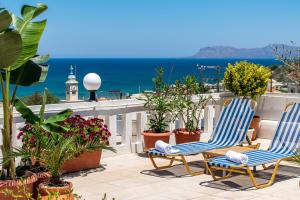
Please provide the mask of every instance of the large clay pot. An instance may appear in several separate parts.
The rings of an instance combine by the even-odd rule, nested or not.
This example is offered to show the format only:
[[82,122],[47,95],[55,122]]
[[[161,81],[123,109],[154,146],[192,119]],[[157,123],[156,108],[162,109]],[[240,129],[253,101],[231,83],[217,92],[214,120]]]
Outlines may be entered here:
[[143,132],[144,142],[144,146],[145,150],[147,150],[155,147],[155,142],[159,140],[161,140],[167,143],[169,143],[170,136],[173,134],[169,131],[167,131],[163,133],[154,133],[150,131],[145,131]]
[[14,195],[20,196],[21,197],[17,199],[20,200],[27,200],[31,198],[33,191],[33,185],[37,180],[37,175],[31,172],[26,172],[26,175],[27,177],[21,180],[20,179],[16,180],[0,180],[0,199],[3,200],[14,200],[15,198],[8,196],[7,195],[3,193],[3,191],[7,191]]
[[[47,182],[40,183],[39,188],[39,192],[42,197],[42,200],[54,199],[57,200],[73,200],[74,198],[73,194],[72,193],[73,184],[70,182],[65,181],[65,186],[60,187],[50,186],[47,183]],[[59,196],[58,197],[58,198],[55,197]]]
[[102,151],[100,150],[96,151],[88,151],[84,152],[77,157],[67,161],[65,161],[61,168],[61,172],[64,173],[68,173],[75,172],[83,170],[98,168],[100,166],[100,162]]
[[257,136],[260,126],[260,122],[261,120],[259,116],[254,116],[251,122],[250,127],[254,129],[254,132],[253,132],[251,140],[253,141],[256,140]]
[[175,135],[176,144],[179,144],[193,142],[198,142],[200,140],[200,136],[202,132],[201,130],[193,131],[195,132],[190,132],[183,128],[179,128],[174,131]]

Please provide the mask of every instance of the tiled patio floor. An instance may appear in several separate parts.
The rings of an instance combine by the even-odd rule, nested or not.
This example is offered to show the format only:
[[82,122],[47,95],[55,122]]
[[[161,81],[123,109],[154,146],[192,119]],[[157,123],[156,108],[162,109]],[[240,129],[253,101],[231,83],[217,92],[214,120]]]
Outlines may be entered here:
[[[250,186],[250,180],[246,177],[241,175],[233,177],[225,181],[213,182],[210,175],[203,175],[191,177],[186,174],[182,165],[176,166],[170,169],[161,171],[154,171],[150,161],[145,157],[139,156],[135,154],[127,154],[118,156],[105,158],[101,159],[105,169],[99,169],[86,172],[76,173],[67,175],[65,179],[72,181],[74,185],[74,192],[82,197],[82,199],[91,200],[100,200],[105,192],[110,200],[114,197],[117,200],[169,200],[199,199],[210,200],[233,199],[245,200],[249,199],[254,200],[266,200],[270,199],[275,200],[300,200],[300,191],[299,182],[300,168],[290,164],[284,163],[279,172],[280,175],[274,185],[268,188],[257,190]],[[193,156],[191,160],[198,160],[194,162],[198,167],[201,156]],[[262,182],[264,177],[269,175],[269,171],[259,173]]]

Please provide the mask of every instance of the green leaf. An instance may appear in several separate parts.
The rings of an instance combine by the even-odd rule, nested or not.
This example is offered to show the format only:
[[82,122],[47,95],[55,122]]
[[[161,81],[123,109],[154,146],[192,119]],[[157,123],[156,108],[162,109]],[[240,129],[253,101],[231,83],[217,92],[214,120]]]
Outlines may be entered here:
[[[40,83],[44,82],[48,73],[48,69],[50,67],[47,65],[43,66],[35,63],[30,60],[28,61],[20,67],[12,71],[11,72],[10,80],[11,84],[17,84],[23,86],[28,86],[32,85],[36,83]],[[2,72],[2,76],[3,74],[5,80],[5,76]]]
[[30,19],[30,20],[38,16],[42,13],[48,9],[47,5],[40,3],[38,3],[36,7],[28,5],[24,5],[21,10],[21,14],[24,19]]
[[24,20],[14,15],[13,16],[13,23],[16,29],[21,35],[23,43],[22,46],[22,52],[17,61],[14,63],[12,68],[15,69],[21,66],[27,61],[36,55],[38,49],[38,45],[46,25],[47,21],[45,20],[37,22],[30,22],[30,20],[28,20],[24,21]]
[[35,124],[39,122],[40,121],[39,117],[34,114],[31,110],[31,109],[26,106],[19,98],[15,98],[17,99],[14,102],[14,106],[19,113],[21,114],[22,118],[26,120],[27,123],[35,125],[33,124]]
[[7,10],[3,10],[5,11],[1,11],[0,14],[0,32],[4,31],[4,30],[8,29],[12,21],[12,17],[11,16]]
[[67,131],[68,131],[68,129],[57,124],[53,123],[44,123],[46,124],[42,124],[41,127],[46,131],[54,133],[63,133]]
[[64,110],[56,114],[51,116],[46,120],[45,119],[45,123],[54,123],[63,121],[69,117],[73,114],[73,111],[71,109],[67,109],[65,110]]
[[16,62],[16,61],[20,55],[22,50],[22,41],[21,37],[19,33],[15,31],[8,31],[10,32],[5,32],[0,34],[0,69],[5,68],[6,68]]

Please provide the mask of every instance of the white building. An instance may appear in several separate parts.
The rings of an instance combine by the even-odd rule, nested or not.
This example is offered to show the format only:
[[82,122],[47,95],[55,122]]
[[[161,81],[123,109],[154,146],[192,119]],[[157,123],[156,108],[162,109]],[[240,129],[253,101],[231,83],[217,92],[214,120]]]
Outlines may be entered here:
[[66,101],[70,102],[74,101],[78,101],[78,80],[77,82],[76,77],[73,73],[73,69],[74,69],[72,65],[70,68],[70,73],[68,77],[68,80],[66,82]]

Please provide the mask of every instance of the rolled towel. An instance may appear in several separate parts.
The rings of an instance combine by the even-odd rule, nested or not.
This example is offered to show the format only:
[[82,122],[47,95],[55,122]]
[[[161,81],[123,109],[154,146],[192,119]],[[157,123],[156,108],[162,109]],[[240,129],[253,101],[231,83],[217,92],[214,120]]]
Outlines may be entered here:
[[227,160],[240,164],[247,164],[248,160],[248,156],[244,154],[229,150],[229,151],[226,152],[225,156]]
[[155,142],[155,148],[158,152],[159,151],[163,153],[170,154],[175,154],[179,152],[179,150],[174,148],[172,148],[172,146],[170,144],[166,143],[161,140],[159,140]]

